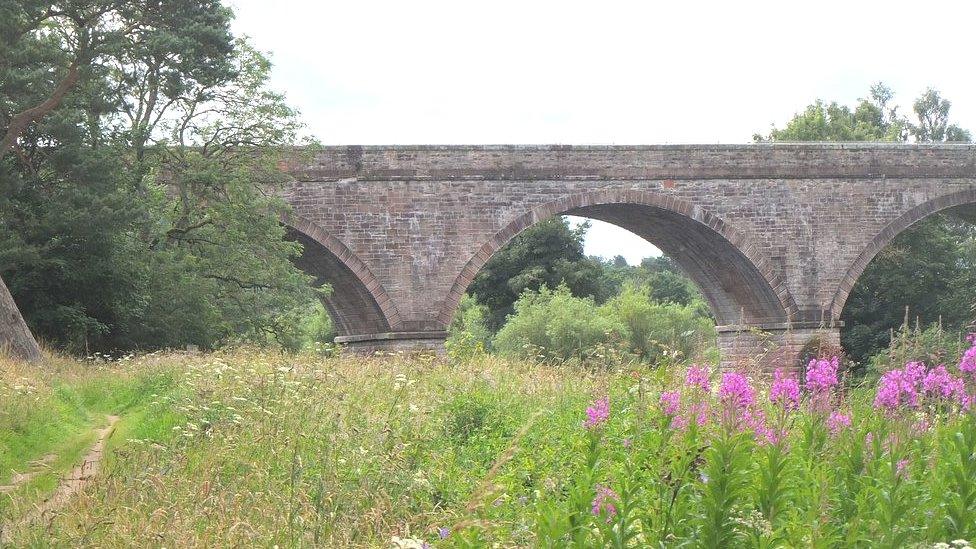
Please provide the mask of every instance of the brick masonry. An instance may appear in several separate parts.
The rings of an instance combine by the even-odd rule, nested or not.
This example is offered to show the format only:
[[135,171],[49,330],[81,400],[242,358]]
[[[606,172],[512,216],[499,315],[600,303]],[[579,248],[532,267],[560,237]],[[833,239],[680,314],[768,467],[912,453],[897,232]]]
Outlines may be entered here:
[[[295,179],[283,193],[294,209],[286,224],[307,249],[299,265],[337,289],[328,304],[340,331],[340,341],[350,341],[360,348],[435,346],[469,283],[492,254],[525,228],[547,217],[565,213],[609,221],[643,236],[677,261],[702,289],[721,326],[761,326],[778,336],[784,349],[802,346],[798,341],[823,324],[829,333],[858,277],[876,253],[904,229],[931,214],[976,203],[976,146],[964,145],[836,144],[758,144],[750,145],[610,146],[430,146],[336,147],[293,152],[281,166]],[[729,357],[749,354],[729,348],[729,341],[749,341],[744,332],[720,327],[720,345]]]

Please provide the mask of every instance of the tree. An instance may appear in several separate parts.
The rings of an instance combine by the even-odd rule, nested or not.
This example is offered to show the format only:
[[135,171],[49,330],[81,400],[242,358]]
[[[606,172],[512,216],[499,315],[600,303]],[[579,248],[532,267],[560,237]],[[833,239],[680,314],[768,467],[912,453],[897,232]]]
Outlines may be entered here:
[[527,290],[537,291],[543,287],[553,288],[564,283],[573,296],[607,298],[600,295],[600,280],[602,269],[600,262],[586,257],[583,252],[583,241],[590,224],[586,223],[572,230],[564,218],[556,217],[541,222],[525,230],[494,255],[478,274],[468,289],[489,312],[485,320],[486,326],[494,333],[504,324],[506,317],[514,312],[514,304],[521,294]]
[[950,101],[941,97],[940,92],[929,87],[912,105],[918,121],[915,125],[909,122],[908,126],[913,137],[919,142],[968,142],[972,139],[970,132],[950,123],[948,119],[948,115],[951,105]]
[[32,361],[40,359],[41,355],[39,346],[27,327],[4,282],[0,278],[0,351],[16,358]]
[[298,252],[298,245],[286,241],[277,217],[285,205],[274,196],[281,178],[276,166],[276,147],[295,143],[300,127],[296,114],[267,84],[270,65],[265,57],[229,34],[230,11],[215,0],[148,2],[90,0],[68,2],[58,6],[27,2],[2,6],[3,54],[0,59],[0,120],[9,121],[47,101],[75,66],[79,75],[54,106],[22,127],[8,123],[12,155],[0,156],[0,271],[31,326],[48,340],[76,351],[152,348],[194,343],[207,347],[235,339],[294,341],[298,321],[292,311],[306,311],[313,296],[305,277],[288,260]]
[[[896,237],[867,267],[852,290],[841,316],[845,324],[841,342],[852,357],[862,362],[888,345],[891,331],[904,322],[906,306],[911,318],[919,317],[922,322],[942,322],[949,329],[962,330],[971,320],[971,304],[976,302],[972,271],[976,271],[973,229],[945,215],[937,215],[921,222]],[[827,107],[819,100],[792,118],[783,129],[773,128],[767,136],[755,135],[756,141],[906,141],[969,141],[970,133],[948,122],[950,103],[931,87],[913,103],[914,120],[900,116],[891,104],[893,93],[881,83],[872,86],[869,99],[861,99],[854,110],[833,102]],[[893,297],[892,288],[897,288],[897,298]]]
[[834,102],[825,105],[822,100],[817,100],[802,112],[795,115],[783,129],[772,128],[767,137],[755,133],[754,140],[758,142],[773,141],[801,142],[806,141],[903,141],[907,136],[907,122],[897,114],[897,108],[890,105],[893,95],[890,89],[881,82],[871,87],[869,97],[865,99],[860,99],[854,110]]

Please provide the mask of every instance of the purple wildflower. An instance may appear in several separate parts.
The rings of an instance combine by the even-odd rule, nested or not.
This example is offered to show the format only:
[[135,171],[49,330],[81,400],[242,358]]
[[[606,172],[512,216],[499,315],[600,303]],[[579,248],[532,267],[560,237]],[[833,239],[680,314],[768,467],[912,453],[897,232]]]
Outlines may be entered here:
[[965,393],[965,385],[963,379],[952,376],[946,369],[944,365],[940,365],[928,371],[922,382],[922,386],[926,396],[939,397],[947,399],[953,397],[960,399]]
[[441,540],[445,539],[449,536],[451,531],[448,527],[442,527],[438,529],[438,535]]
[[884,408],[891,412],[903,404],[915,408],[918,404],[920,386],[925,375],[925,367],[923,363],[917,362],[909,362],[901,369],[892,370],[885,373],[880,380],[874,403],[875,408]]
[[970,348],[965,351],[963,356],[960,361],[958,366],[961,372],[966,372],[976,374],[976,334],[969,334],[967,338],[971,345]]
[[846,428],[851,427],[851,415],[835,410],[833,410],[827,420],[827,426],[830,433],[833,437],[837,435]]
[[586,409],[587,418],[583,425],[588,429],[594,429],[600,427],[609,419],[610,413],[609,397],[607,396],[595,401],[594,404]]
[[774,372],[774,379],[770,391],[770,401],[778,404],[787,409],[795,409],[799,406],[800,394],[800,388],[798,380],[785,374],[782,370],[778,368]]
[[721,401],[735,409],[743,410],[751,406],[755,403],[755,392],[751,386],[747,377],[743,374],[736,372],[727,372],[722,375],[721,383],[719,389],[719,397]]
[[825,359],[813,359],[809,362],[806,374],[806,388],[813,392],[828,391],[839,383],[837,375],[839,366],[839,358],[835,356],[829,360]]
[[686,416],[679,415],[673,417],[670,426],[671,429],[679,431],[685,431],[689,424],[689,418]]
[[773,445],[777,444],[785,433],[776,430],[768,426],[765,416],[761,409],[755,410],[746,410],[744,414],[743,421],[745,427],[753,431],[755,439],[759,445],[764,445],[769,444]]
[[711,389],[710,372],[708,368],[704,366],[693,365],[688,368],[686,375],[685,385],[690,388],[696,388],[705,393],[709,393]]
[[666,391],[661,394],[660,403],[664,414],[668,416],[673,416],[677,414],[680,404],[680,393],[677,391]]
[[896,465],[896,475],[903,478],[907,478],[907,468],[909,464],[909,460],[907,458],[898,461]]
[[593,515],[599,515],[606,512],[607,518],[607,522],[610,522],[612,518],[617,513],[616,508],[613,502],[619,499],[618,495],[610,488],[601,484],[597,484],[595,488],[596,495],[593,501],[591,510]]
[[705,425],[708,420],[710,410],[708,402],[703,401],[692,405],[689,410],[689,414],[695,417],[696,424],[700,427]]

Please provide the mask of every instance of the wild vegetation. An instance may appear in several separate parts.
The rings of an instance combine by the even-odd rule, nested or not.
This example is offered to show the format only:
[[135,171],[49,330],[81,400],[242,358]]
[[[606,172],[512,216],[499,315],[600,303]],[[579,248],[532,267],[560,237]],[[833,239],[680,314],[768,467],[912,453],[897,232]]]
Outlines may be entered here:
[[[220,545],[453,547],[482,546],[663,546],[744,547],[929,546],[976,537],[976,410],[976,346],[944,365],[900,364],[875,381],[853,382],[834,359],[815,360],[801,372],[778,371],[772,380],[755,372],[718,372],[708,366],[630,362],[606,369],[484,357],[455,361],[429,356],[364,357],[272,354],[246,349],[203,355],[148,355],[117,360],[53,361],[37,369],[5,364],[2,370],[0,424],[4,445],[0,484],[44,454],[57,455],[50,471],[0,498],[3,532],[14,545],[103,546],[211,546]],[[83,493],[53,514],[26,523],[20,518],[51,489],[59,471],[77,457],[107,413],[121,415],[103,471]]]

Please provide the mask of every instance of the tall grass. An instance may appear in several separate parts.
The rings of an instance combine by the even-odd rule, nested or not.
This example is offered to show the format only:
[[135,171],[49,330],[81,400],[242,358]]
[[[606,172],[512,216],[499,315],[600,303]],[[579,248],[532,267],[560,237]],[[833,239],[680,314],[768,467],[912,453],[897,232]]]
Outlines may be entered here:
[[[771,444],[724,421],[676,423],[660,403],[661,392],[683,385],[684,369],[637,367],[598,372],[482,357],[461,363],[422,357],[293,356],[239,350],[200,356],[149,356],[109,365],[71,363],[5,372],[5,384],[24,379],[57,402],[54,375],[65,394],[75,394],[77,424],[82,431],[105,411],[122,411],[103,475],[48,523],[17,527],[16,545],[209,547],[214,546],[346,547],[433,546],[600,546],[817,547],[930,544],[975,536],[972,526],[976,511],[976,418],[970,413],[932,412],[928,428],[912,432],[915,417],[896,417],[873,408],[874,386],[851,389],[842,397],[843,409],[853,416],[852,426],[834,431],[823,415],[805,407],[783,417],[790,433]],[[610,417],[584,428],[587,406],[608,394]],[[717,396],[685,393],[681,401],[682,414]],[[773,410],[760,383],[757,396],[773,425]],[[23,445],[16,455],[44,453],[43,445]],[[44,423],[37,415],[21,428],[38,433]]]

